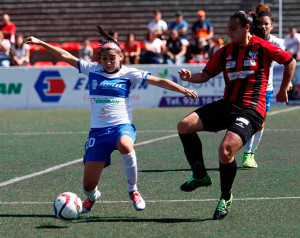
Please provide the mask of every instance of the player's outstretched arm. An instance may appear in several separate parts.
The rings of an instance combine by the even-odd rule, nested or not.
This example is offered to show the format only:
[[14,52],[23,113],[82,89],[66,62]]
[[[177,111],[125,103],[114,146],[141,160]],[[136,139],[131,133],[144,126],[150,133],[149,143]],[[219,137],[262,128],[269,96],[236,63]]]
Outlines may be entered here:
[[188,70],[186,69],[182,69],[178,71],[180,77],[182,81],[186,81],[194,83],[204,83],[208,81],[211,77],[210,75],[209,75],[205,72],[200,72],[193,74]]
[[288,102],[288,98],[287,93],[291,88],[291,82],[296,66],[296,62],[294,59],[287,65],[285,65],[284,74],[283,73],[283,78],[280,89],[276,96],[276,101],[279,102]]
[[169,90],[177,92],[184,94],[186,99],[192,97],[190,98],[196,99],[198,96],[196,91],[194,90],[190,90],[183,87],[167,79],[160,78],[150,75],[147,78],[145,83],[160,87]]
[[36,38],[32,36],[26,39],[26,43],[29,44],[34,44],[42,46],[51,54],[58,59],[62,61],[64,61],[68,63],[76,68],[78,68],[78,58],[77,58],[68,52],[58,47],[53,46],[48,44],[47,43]]

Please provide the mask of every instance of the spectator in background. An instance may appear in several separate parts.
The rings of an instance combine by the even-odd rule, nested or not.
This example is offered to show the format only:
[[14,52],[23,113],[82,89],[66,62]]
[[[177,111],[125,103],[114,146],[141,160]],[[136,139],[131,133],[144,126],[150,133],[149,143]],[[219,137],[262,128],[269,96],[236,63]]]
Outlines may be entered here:
[[8,39],[11,43],[15,43],[16,28],[15,24],[10,21],[10,16],[7,14],[3,14],[2,19],[3,24],[0,26],[0,30],[4,33],[5,39]]
[[214,44],[209,53],[209,58],[218,50],[222,47],[224,43],[223,39],[219,37],[214,43]]
[[175,14],[176,21],[175,19],[175,21],[171,23],[169,28],[170,30],[175,29],[178,31],[180,39],[184,39],[187,40],[188,28],[188,23],[183,18],[183,13],[181,11],[177,11]]
[[162,17],[161,11],[157,9],[156,8],[153,12],[153,19],[148,25],[148,29],[149,31],[153,31],[157,37],[163,40],[165,39],[165,35],[168,28],[167,23],[163,20],[161,19]]
[[256,14],[257,14],[262,11],[266,11],[269,12],[271,11],[270,7],[269,7],[266,5],[262,3],[260,3],[257,5],[256,6],[254,10]]
[[124,56],[125,58],[124,63],[127,64],[138,64],[140,59],[141,49],[140,43],[139,42],[135,40],[135,36],[134,33],[129,33],[127,37],[127,40],[124,47]]
[[25,43],[25,37],[21,34],[17,34],[16,36],[16,40],[15,44],[13,44],[11,48],[12,58],[12,65],[17,66],[27,66],[28,62],[29,64],[30,52],[30,46],[26,44]]
[[94,52],[92,47],[89,46],[90,41],[89,40],[88,38],[85,38],[82,43],[81,47],[79,51],[79,58],[89,62],[92,61]]
[[116,40],[117,40],[122,50],[124,49],[124,43],[118,40],[118,32],[116,31],[112,31],[112,30],[107,33]]
[[[214,34],[213,27],[212,23],[206,20],[205,19],[205,15],[206,15],[204,10],[200,10],[198,12],[197,11],[198,21],[193,24],[192,27],[192,38],[194,42],[205,42],[203,44],[207,45],[206,46],[207,53],[210,47],[210,44],[213,38]],[[205,43],[206,40],[207,43]]]
[[289,34],[285,37],[284,42],[285,48],[286,46],[286,51],[292,55],[294,59],[295,58],[298,62],[300,59],[300,34],[298,34],[296,29],[295,27],[291,27],[289,31]]
[[163,41],[157,37],[156,38],[156,34],[152,31],[149,31],[146,36],[146,40],[144,42],[144,49],[141,54],[141,63],[152,64],[163,63],[163,59],[162,56],[165,51],[165,45]]
[[191,58],[189,61],[189,63],[195,63],[193,64],[200,63],[206,63],[208,59],[208,50],[209,48],[208,43],[206,40],[200,39],[198,40],[194,40],[190,45],[190,52]]
[[188,42],[184,39],[180,39],[178,31],[175,29],[170,30],[169,39],[167,40],[165,58],[165,63],[170,64],[174,64],[179,65],[184,63],[186,58],[185,56],[187,49]]
[[10,51],[11,44],[9,40],[4,38],[4,34],[1,30],[0,32],[0,66],[7,67],[11,66],[10,65],[9,55]]

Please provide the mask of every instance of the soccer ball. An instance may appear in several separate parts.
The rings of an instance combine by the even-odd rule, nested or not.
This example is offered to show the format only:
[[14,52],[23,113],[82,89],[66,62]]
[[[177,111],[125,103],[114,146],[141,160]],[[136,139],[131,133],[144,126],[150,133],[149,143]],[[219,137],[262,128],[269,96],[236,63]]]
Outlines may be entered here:
[[57,218],[70,219],[78,219],[81,213],[82,209],[82,203],[80,198],[75,194],[71,192],[64,192],[57,197],[54,202],[54,208],[55,214]]

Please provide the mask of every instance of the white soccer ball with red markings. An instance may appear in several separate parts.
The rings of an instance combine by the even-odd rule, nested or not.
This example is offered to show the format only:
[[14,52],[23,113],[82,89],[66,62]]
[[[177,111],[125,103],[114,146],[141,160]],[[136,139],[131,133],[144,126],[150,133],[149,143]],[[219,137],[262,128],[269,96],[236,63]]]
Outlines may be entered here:
[[81,213],[82,209],[82,202],[80,198],[75,194],[71,192],[64,192],[57,197],[54,202],[54,208],[55,214],[57,218],[70,219],[78,219]]

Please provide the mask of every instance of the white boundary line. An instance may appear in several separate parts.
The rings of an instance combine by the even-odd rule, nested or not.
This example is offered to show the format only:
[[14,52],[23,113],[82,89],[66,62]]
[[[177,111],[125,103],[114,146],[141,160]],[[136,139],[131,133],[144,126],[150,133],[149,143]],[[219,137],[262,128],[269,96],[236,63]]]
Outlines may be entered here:
[[273,111],[268,113],[268,116],[270,116],[278,114],[285,112],[288,112],[298,110],[300,109],[300,106],[294,106],[296,107],[287,108],[279,110]]
[[[146,200],[147,203],[173,203],[198,202],[208,202],[217,201],[220,199],[193,199],[189,200]],[[234,201],[253,201],[272,200],[295,200],[300,199],[300,197],[260,197],[256,198],[234,198]],[[1,202],[0,200],[0,205],[36,205],[53,204],[53,202],[5,202]],[[132,201],[99,201],[95,202],[101,204],[109,204],[128,203],[132,203]]]
[[[81,159],[78,159],[65,163],[49,168],[48,169],[37,172],[23,176],[14,178],[10,180],[0,183],[0,187],[3,187],[20,181],[28,179],[34,177],[44,174],[46,174],[64,167],[81,162],[83,159],[84,158],[79,158]],[[139,146],[149,144],[158,141],[176,137],[178,136],[177,132],[176,134],[171,135],[157,138],[139,143],[138,143],[134,146]],[[276,111],[272,112],[269,113],[269,116],[275,115],[281,113],[292,111],[300,109],[300,107],[291,107],[293,108],[289,108]]]

